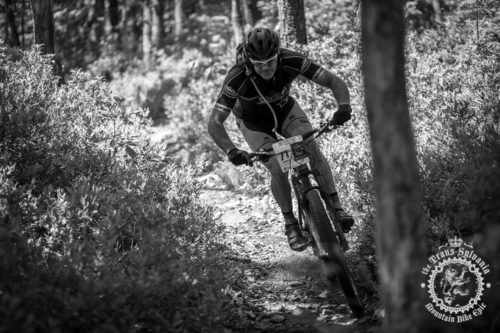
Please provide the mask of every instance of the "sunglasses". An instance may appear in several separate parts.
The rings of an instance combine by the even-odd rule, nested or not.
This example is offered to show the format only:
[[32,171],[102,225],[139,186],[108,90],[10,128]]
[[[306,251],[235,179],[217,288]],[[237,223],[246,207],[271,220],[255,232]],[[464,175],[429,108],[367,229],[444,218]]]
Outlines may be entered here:
[[250,59],[250,62],[254,65],[266,65],[271,62],[277,59],[278,54],[275,54],[274,56],[265,60],[256,60]]

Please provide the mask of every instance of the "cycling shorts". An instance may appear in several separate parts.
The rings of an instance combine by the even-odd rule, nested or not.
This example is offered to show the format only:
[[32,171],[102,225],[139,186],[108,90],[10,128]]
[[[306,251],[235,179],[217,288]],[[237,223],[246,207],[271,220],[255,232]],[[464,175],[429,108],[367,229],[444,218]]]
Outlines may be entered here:
[[[253,151],[270,148],[272,144],[278,141],[277,136],[271,131],[274,127],[274,123],[261,123],[238,118],[236,118],[237,124],[245,140]],[[301,135],[313,129],[307,116],[302,109],[299,104],[295,101],[290,111],[278,118],[278,127],[277,132],[286,138],[297,135]]]

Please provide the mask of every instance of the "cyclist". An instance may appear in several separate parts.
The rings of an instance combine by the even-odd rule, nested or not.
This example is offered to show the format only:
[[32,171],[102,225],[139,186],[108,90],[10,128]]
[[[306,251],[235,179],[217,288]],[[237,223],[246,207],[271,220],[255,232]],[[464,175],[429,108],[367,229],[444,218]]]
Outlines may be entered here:
[[[229,71],[225,79],[208,124],[208,130],[214,141],[227,155],[229,160],[236,165],[253,165],[249,153],[236,147],[227,134],[224,123],[232,111],[235,115],[238,127],[249,146],[253,151],[270,148],[277,140],[276,132],[285,137],[289,137],[303,134],[312,129],[308,118],[300,106],[289,93],[292,81],[300,75],[319,85],[330,89],[339,105],[338,109],[333,115],[332,122],[341,125],[351,118],[350,96],[347,86],[344,81],[298,52],[280,47],[280,40],[277,33],[266,28],[256,28],[249,32],[239,47],[241,58]],[[282,171],[275,156],[264,163],[271,175],[271,190],[282,212],[285,222],[285,231],[291,250],[302,251],[307,247],[307,241],[302,235],[292,208],[291,188],[286,174]],[[338,214],[340,223],[344,231],[348,233],[354,222],[353,218],[344,211],[340,203],[330,167],[312,137],[307,140],[307,150],[310,155],[312,167],[319,169],[324,178]]]

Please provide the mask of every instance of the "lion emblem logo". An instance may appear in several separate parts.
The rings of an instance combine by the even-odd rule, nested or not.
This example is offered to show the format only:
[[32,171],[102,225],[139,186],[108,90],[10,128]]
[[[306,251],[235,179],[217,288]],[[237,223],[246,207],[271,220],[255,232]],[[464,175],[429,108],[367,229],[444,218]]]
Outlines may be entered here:
[[474,282],[474,276],[469,271],[468,267],[463,264],[452,264],[444,268],[444,273],[439,282],[440,290],[443,296],[443,299],[446,304],[450,306],[460,306],[462,302],[457,301],[458,298],[471,295],[475,290],[472,285],[471,280]]
[[492,286],[484,281],[484,276],[489,273],[490,269],[488,264],[483,261],[473,250],[472,245],[466,244],[460,239],[455,238],[449,240],[448,244],[440,247],[438,252],[429,258],[429,264],[424,267],[422,271],[426,278],[425,283],[421,284],[422,288],[426,288],[430,297],[431,302],[426,305],[426,309],[440,319],[451,322],[463,322],[471,319],[475,316],[480,315],[486,306],[481,301],[484,291]]

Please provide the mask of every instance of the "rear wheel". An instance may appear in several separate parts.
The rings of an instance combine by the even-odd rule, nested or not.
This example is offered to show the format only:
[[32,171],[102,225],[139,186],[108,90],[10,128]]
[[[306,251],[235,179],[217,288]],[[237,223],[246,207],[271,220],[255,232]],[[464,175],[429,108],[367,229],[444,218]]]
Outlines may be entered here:
[[312,223],[308,223],[310,229],[315,229],[310,231],[316,242],[321,242],[326,254],[316,253],[324,265],[326,277],[331,281],[338,280],[351,310],[356,317],[363,317],[364,310],[360,299],[358,295],[343,251],[339,244],[325,209],[318,190],[310,190],[305,194],[304,212],[306,216]]

